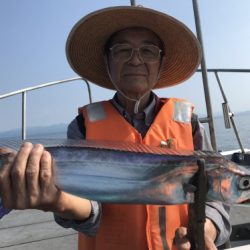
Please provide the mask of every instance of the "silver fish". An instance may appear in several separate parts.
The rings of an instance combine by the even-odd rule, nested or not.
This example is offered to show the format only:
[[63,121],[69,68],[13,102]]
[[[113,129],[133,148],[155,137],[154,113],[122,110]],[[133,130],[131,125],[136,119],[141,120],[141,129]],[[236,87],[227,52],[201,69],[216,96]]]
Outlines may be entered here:
[[[250,170],[244,167],[239,166],[228,160],[219,153],[198,151],[194,152],[184,151],[179,151],[171,149],[145,146],[140,144],[130,143],[102,141],[70,140],[33,140],[32,143],[42,143],[52,155],[56,166],[56,182],[61,189],[69,193],[92,200],[109,203],[150,204],[164,205],[190,203],[194,203],[194,193],[196,189],[192,182],[194,176],[198,169],[197,162],[198,159],[204,159],[206,164],[206,171],[208,183],[207,201],[221,201],[227,203],[242,203],[250,200]],[[10,141],[5,142],[1,141],[0,146],[7,146],[14,149],[18,149],[22,142]],[[0,156],[0,162],[4,160],[4,156]]]

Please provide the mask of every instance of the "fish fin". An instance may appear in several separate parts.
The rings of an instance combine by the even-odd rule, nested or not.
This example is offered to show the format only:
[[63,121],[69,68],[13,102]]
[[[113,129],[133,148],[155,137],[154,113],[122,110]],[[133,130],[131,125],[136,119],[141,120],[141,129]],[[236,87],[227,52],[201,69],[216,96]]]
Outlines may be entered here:
[[[193,151],[183,150],[178,150],[166,148],[162,148],[154,146],[149,146],[137,143],[130,142],[114,141],[110,141],[88,140],[84,140],[62,139],[34,139],[30,140],[26,140],[34,144],[39,143],[43,144],[46,147],[78,147],[87,148],[106,149],[123,151],[136,152],[155,154],[166,155],[187,155],[185,156],[193,155]],[[17,150],[21,145],[25,141],[19,140],[1,140],[0,147],[5,146]]]
[[168,148],[164,148],[153,146],[144,145],[139,143],[128,142],[116,141],[102,141],[90,140],[86,140],[85,143],[87,147],[90,147],[102,149],[107,149],[123,151],[136,152],[147,153],[165,155],[167,154],[172,155],[192,155],[193,153],[192,151],[182,150],[177,150]]

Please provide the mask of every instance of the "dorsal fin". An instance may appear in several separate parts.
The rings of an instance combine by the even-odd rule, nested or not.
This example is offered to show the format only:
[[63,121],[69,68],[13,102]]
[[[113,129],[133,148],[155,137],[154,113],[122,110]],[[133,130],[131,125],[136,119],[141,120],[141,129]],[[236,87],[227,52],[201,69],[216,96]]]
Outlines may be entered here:
[[[155,154],[166,155],[193,155],[193,151],[181,150],[171,149],[145,145],[137,143],[127,142],[115,141],[83,140],[61,139],[33,139],[31,140],[25,140],[35,144],[39,143],[42,144],[46,147],[72,147],[87,148],[106,149],[123,151],[136,152]],[[9,147],[15,150],[18,150],[20,146],[24,141],[20,140],[1,140],[0,147]]]

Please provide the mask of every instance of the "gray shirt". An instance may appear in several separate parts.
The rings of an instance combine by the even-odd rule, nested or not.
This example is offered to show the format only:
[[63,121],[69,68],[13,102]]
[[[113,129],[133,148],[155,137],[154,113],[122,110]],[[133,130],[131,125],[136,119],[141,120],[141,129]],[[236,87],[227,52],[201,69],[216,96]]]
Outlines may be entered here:
[[[144,136],[151,125],[158,111],[157,109],[159,102],[159,98],[153,93],[151,93],[150,102],[149,104],[142,112],[132,116],[128,114],[118,101],[116,94],[111,101],[120,114]],[[231,231],[231,226],[229,220],[229,206],[225,205],[220,202],[206,202],[206,217],[212,220],[215,225],[217,229],[218,234],[216,240],[216,245],[221,245],[226,242],[229,238]],[[55,219],[57,223],[66,228],[73,228],[78,231],[86,234],[90,236],[94,236],[99,226],[101,218],[101,204],[95,201],[91,201],[92,208],[92,212],[91,216],[87,219],[83,221],[68,220],[59,217],[55,215]],[[201,123],[198,120],[197,116],[192,116],[193,142],[195,150],[213,150],[209,141],[205,130]],[[85,128],[79,128],[78,119],[76,118],[69,124],[67,134],[68,138],[73,139],[85,139]]]

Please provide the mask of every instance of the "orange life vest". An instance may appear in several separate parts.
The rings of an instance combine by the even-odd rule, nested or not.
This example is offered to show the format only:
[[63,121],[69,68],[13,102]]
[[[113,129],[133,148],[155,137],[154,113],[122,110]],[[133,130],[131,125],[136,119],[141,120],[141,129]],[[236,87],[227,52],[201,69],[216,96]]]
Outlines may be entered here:
[[[146,205],[102,204],[102,217],[100,226],[95,237],[89,237],[80,233],[78,246],[78,250],[172,250],[176,249],[173,241],[176,229],[181,226],[187,226],[188,220],[188,212],[187,205],[174,205],[168,206]],[[169,99],[161,99],[163,105],[158,113],[144,138],[142,138],[140,133],[131,125],[127,122],[124,118],[109,101],[100,102],[91,104],[84,107],[79,110],[84,116],[86,131],[86,139],[121,141],[126,141],[140,143],[148,145],[157,146],[163,145],[171,148],[193,150],[193,145],[191,121],[193,106],[189,102],[179,99],[171,98]]]

